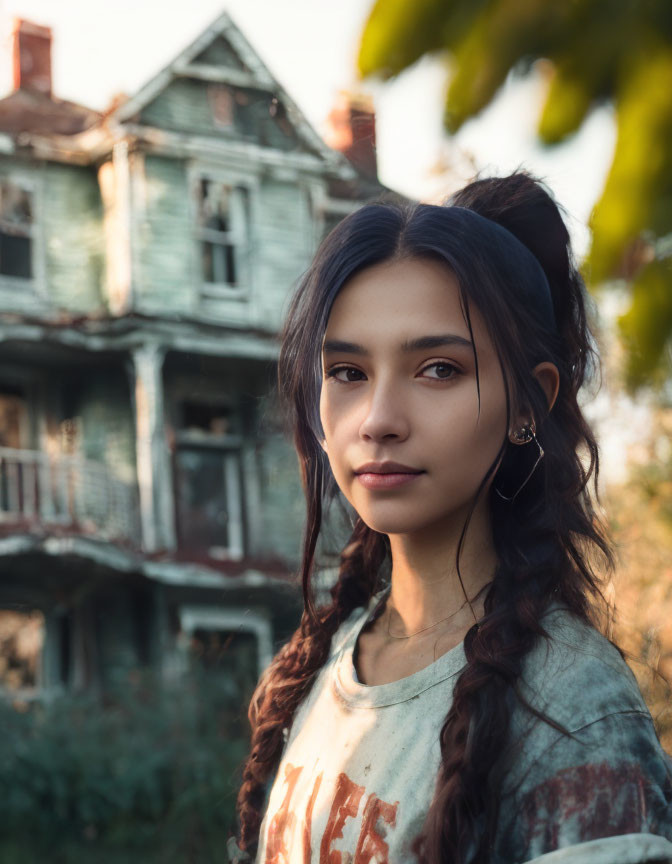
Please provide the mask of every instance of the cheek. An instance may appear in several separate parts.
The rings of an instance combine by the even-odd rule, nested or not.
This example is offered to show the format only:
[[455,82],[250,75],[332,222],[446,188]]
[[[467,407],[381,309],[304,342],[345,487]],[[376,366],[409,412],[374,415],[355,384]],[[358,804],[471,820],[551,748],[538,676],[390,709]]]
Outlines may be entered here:
[[478,400],[476,394],[465,394],[465,398],[451,400],[449,405],[434,412],[429,409],[425,416],[430,419],[429,415],[433,413],[430,425],[432,431],[426,445],[428,453],[443,454],[439,459],[445,459],[445,465],[452,477],[472,478],[475,474],[482,477],[496,458],[506,435],[506,402],[497,392],[482,392],[480,415],[478,411]]
[[328,389],[323,387],[320,396],[320,418],[325,436],[336,440],[341,439],[348,434],[356,417],[356,409],[353,405],[352,400],[343,400],[329,393]]
[[479,476],[483,477],[497,457],[501,447],[506,437],[507,430],[506,417],[506,408],[503,404],[498,411],[489,410],[482,413],[478,423],[473,432],[473,463],[477,469]]
[[321,424],[324,436],[323,447],[327,452],[332,469],[336,475],[338,469],[336,464],[340,450],[339,441],[339,435],[341,423],[337,422],[340,419],[337,411],[330,400],[326,396],[323,388],[320,396],[319,411]]
[[328,400],[326,397],[324,387],[322,387],[320,395],[319,406],[319,412],[320,420],[324,436],[327,441],[332,437],[332,430],[333,412],[330,408]]

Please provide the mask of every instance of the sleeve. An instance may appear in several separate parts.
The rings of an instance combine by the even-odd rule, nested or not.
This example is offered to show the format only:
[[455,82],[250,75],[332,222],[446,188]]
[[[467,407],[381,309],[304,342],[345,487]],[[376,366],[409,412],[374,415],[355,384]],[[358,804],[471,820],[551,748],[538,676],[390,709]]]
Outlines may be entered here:
[[519,754],[518,783],[502,800],[495,861],[525,864],[631,864],[635,862],[672,862],[672,761],[659,744],[650,715],[634,710],[605,716],[574,732],[572,738],[556,732],[548,745],[540,749],[531,741],[531,754],[524,749]]

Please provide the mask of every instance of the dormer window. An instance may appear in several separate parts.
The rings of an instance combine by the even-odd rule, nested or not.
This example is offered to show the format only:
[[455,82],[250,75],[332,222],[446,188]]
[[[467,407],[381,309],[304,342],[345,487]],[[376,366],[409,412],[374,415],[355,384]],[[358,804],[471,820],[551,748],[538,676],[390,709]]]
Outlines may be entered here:
[[220,293],[226,296],[244,295],[248,284],[249,230],[249,193],[246,187],[227,183],[208,177],[201,177],[198,184],[198,233],[204,293],[210,296]]
[[0,184],[0,277],[5,276],[27,279],[33,278],[32,256],[33,234],[33,212],[32,195],[30,191],[7,179],[1,179]]

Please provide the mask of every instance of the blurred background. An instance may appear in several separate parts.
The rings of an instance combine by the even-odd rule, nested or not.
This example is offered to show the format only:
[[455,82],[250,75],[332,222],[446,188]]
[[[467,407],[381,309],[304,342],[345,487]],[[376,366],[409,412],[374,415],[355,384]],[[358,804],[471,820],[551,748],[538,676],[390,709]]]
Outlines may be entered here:
[[[295,453],[284,433],[273,394],[278,332],[292,290],[323,236],[346,214],[379,196],[437,203],[478,174],[504,174],[523,166],[545,179],[561,204],[590,293],[604,376],[581,396],[602,446],[600,491],[617,543],[619,564],[609,596],[618,609],[613,637],[626,649],[666,748],[672,752],[672,572],[672,146],[672,13],[666,3],[427,0],[343,0],[338,4],[312,0],[194,0],[190,3],[4,0],[0,9],[0,719],[1,862],[222,862],[247,741],[246,706],[258,675],[298,623],[302,602],[294,580],[304,518]],[[321,540],[319,579],[329,584],[346,527],[334,513]]]

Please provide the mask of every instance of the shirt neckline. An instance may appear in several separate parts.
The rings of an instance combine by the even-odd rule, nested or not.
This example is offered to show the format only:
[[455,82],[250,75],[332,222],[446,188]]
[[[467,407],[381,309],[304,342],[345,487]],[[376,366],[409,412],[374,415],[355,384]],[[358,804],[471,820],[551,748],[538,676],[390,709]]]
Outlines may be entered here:
[[356,619],[336,657],[333,681],[334,691],[341,700],[353,707],[372,708],[388,706],[409,700],[441,682],[456,675],[464,668],[466,661],[463,641],[422,669],[398,680],[378,685],[366,685],[358,680],[353,660],[354,647],[361,632],[378,605],[389,591],[389,586],[373,596],[361,614]]

